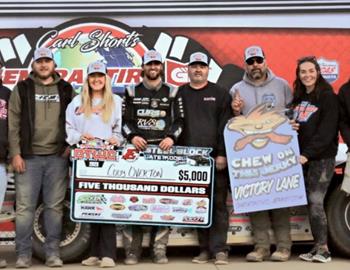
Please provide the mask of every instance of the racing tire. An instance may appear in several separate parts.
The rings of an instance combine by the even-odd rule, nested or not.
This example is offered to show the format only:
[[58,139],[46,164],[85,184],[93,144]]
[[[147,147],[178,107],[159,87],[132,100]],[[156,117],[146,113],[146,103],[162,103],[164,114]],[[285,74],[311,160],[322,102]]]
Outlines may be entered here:
[[[71,221],[69,216],[70,210],[70,203],[66,200],[64,203],[64,207],[63,222],[62,233],[60,245],[60,252],[61,258],[65,263],[70,262],[76,262],[82,259],[90,245],[90,225],[85,223],[78,223]],[[45,235],[43,223],[43,211],[44,209],[43,204],[40,204],[35,213],[34,222],[33,245],[33,255],[39,259],[45,261],[45,254],[44,245]]]
[[350,195],[340,190],[340,185],[331,192],[331,193],[327,201],[326,211],[328,222],[328,228],[330,244],[331,244],[333,248],[337,250],[341,254],[350,257]]

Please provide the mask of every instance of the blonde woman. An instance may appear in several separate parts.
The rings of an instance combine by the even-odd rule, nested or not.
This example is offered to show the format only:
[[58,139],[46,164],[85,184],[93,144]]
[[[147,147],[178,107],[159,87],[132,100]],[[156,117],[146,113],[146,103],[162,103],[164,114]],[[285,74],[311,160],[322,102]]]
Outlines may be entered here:
[[[82,93],[74,98],[66,110],[66,123],[67,141],[71,146],[77,143],[81,140],[91,140],[97,138],[107,140],[111,144],[119,146],[123,139],[121,132],[121,118],[122,100],[119,96],[112,94],[110,78],[107,76],[106,65],[101,62],[94,62],[89,64],[87,72],[88,76],[84,83]],[[88,266],[115,267],[116,251],[116,229],[114,224],[101,224],[93,223],[91,226],[91,240],[90,257],[82,261],[82,264]]]

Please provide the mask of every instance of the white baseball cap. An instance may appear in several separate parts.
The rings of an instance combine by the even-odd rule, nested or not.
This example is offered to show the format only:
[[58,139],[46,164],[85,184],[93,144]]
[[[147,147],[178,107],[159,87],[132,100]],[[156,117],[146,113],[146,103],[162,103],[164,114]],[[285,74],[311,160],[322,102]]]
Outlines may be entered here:
[[145,53],[143,57],[143,64],[147,64],[153,61],[159,62],[162,63],[163,61],[162,62],[162,57],[160,53],[154,50],[150,50],[146,52]]
[[107,71],[107,68],[105,64],[101,61],[96,61],[89,64],[87,70],[87,74],[89,75],[93,73],[102,73],[102,74],[106,75]]
[[196,52],[192,54],[191,53],[190,58],[189,65],[191,65],[195,63],[201,63],[207,65],[208,65],[208,56],[205,54],[201,52]]
[[37,48],[34,52],[34,58],[33,56],[34,61],[36,61],[42,58],[48,58],[52,60],[54,59],[53,56],[53,54],[51,50],[47,48],[43,47],[41,48]]
[[247,59],[254,57],[258,57],[265,58],[264,53],[261,47],[254,45],[255,46],[251,46],[245,49],[245,60],[249,60]]

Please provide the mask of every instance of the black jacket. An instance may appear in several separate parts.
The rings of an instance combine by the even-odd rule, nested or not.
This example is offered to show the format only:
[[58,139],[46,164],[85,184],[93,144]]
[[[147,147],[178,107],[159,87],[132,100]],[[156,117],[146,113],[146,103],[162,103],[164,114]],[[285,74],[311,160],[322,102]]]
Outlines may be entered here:
[[[34,132],[35,106],[35,85],[33,80],[29,78],[18,83],[18,87],[19,93],[21,100],[21,114],[20,141],[21,155],[24,157],[29,156],[33,154],[32,147],[32,140]],[[59,152],[63,152],[65,146],[67,146],[65,139],[66,135],[65,130],[65,111],[69,103],[71,102],[73,94],[73,89],[71,85],[67,82],[61,79],[57,84],[60,101],[59,129],[59,131],[57,139]]]
[[333,92],[332,90],[321,90],[318,99],[313,92],[310,94],[304,94],[301,98],[301,102],[295,107],[296,119],[300,124],[300,127],[298,133],[299,145],[302,154],[310,160],[319,160],[329,158],[333,158],[336,156],[338,144],[338,121],[339,117],[337,96]]
[[8,103],[11,92],[8,88],[2,85],[0,85],[0,161],[2,162],[6,160],[8,147]]
[[134,136],[139,136],[143,138],[149,143],[153,143],[157,144],[166,137],[171,137],[176,142],[183,129],[183,124],[184,114],[181,95],[179,93],[178,88],[163,83],[158,90],[148,90],[142,82],[136,86],[131,86],[125,91],[123,109],[123,134],[130,142]]
[[341,86],[341,87],[338,94],[340,117],[339,125],[340,131],[344,141],[347,145],[350,150],[350,79],[348,82]]
[[214,157],[219,156],[226,156],[223,132],[227,121],[232,117],[231,102],[231,97],[227,91],[216,84],[209,82],[206,86],[201,89],[194,89],[188,84],[181,86],[180,88],[183,99],[185,111],[185,122],[184,131],[179,140],[179,145],[202,147],[209,147],[213,148],[213,152],[210,154]]

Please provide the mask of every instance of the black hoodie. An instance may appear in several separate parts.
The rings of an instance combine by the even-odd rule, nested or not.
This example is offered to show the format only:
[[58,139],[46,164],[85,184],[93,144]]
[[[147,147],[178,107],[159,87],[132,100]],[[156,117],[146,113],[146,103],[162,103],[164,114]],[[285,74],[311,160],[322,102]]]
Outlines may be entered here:
[[336,156],[338,144],[338,102],[337,97],[332,90],[321,90],[318,98],[313,91],[309,94],[304,94],[301,98],[301,102],[295,107],[296,119],[300,124],[300,128],[298,132],[299,143],[301,154],[311,160],[319,160],[329,158],[333,158]]

